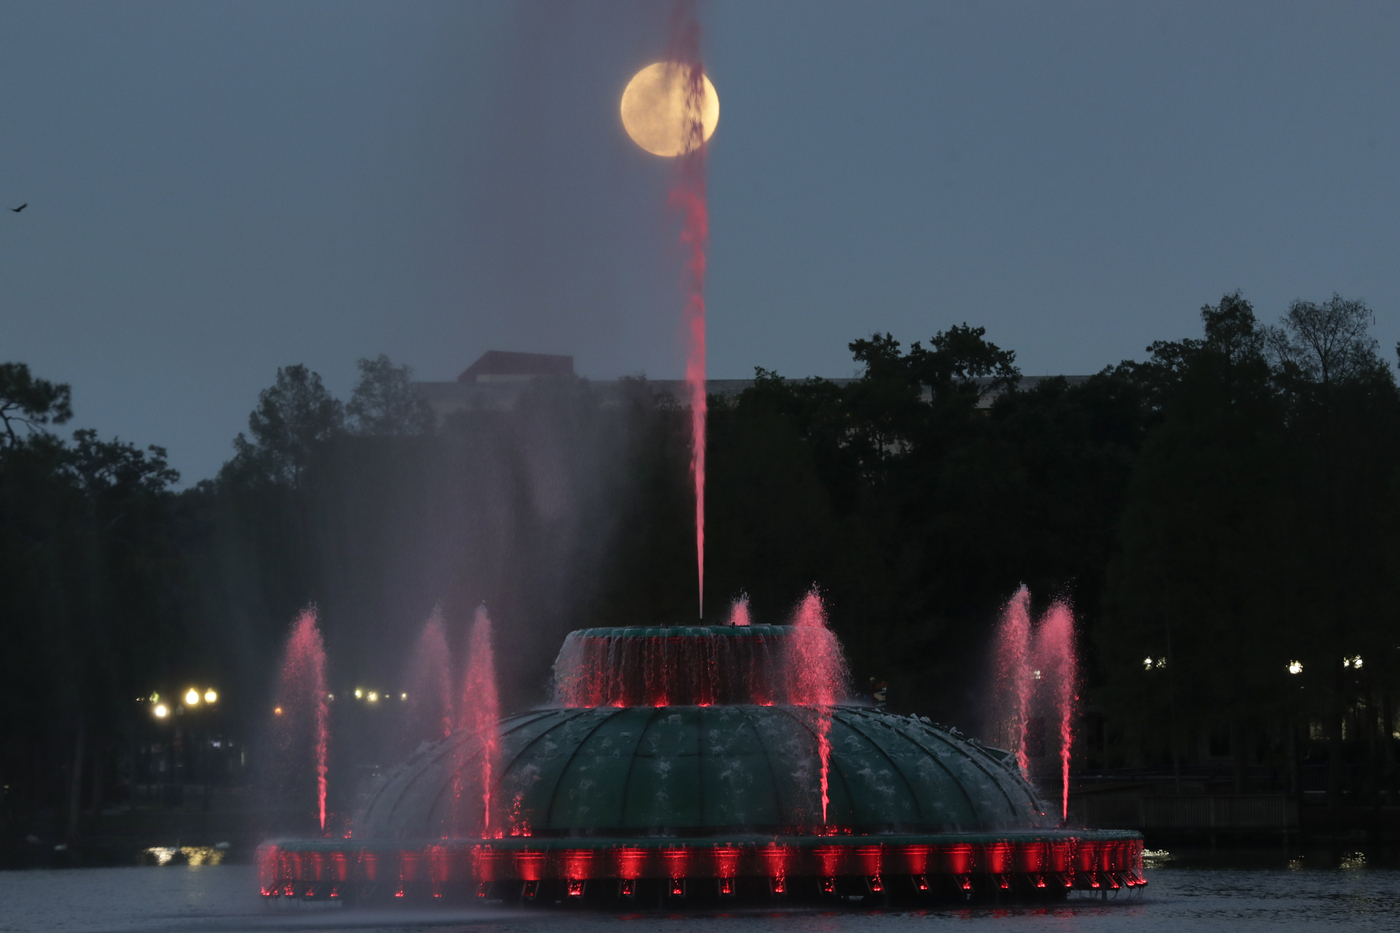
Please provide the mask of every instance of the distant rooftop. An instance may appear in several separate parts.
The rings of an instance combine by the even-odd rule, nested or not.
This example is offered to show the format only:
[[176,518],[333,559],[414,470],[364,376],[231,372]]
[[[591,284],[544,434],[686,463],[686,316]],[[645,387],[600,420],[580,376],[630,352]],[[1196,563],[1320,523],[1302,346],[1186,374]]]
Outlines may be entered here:
[[491,350],[485,353],[457,377],[458,383],[523,382],[541,376],[574,376],[573,359],[572,355],[562,355]]
[[[452,382],[414,382],[415,387],[432,407],[440,422],[455,412],[471,409],[510,410],[531,381],[537,379],[576,378],[572,356],[492,350],[485,353]],[[707,381],[707,394],[736,397],[755,383],[753,379],[711,379]],[[648,380],[648,384],[655,392],[670,394],[681,401],[689,396],[684,380]],[[604,405],[622,403],[617,380],[594,380],[588,384],[604,394]],[[1026,391],[1052,376],[1023,376],[1018,386]],[[1087,375],[1061,376],[1071,384],[1079,384],[1089,379]],[[979,401],[978,408],[990,408],[995,395],[987,395]],[[842,387],[856,380],[849,377],[827,380]],[[931,389],[924,387],[924,398],[931,398]],[[991,379],[978,379],[985,386]]]

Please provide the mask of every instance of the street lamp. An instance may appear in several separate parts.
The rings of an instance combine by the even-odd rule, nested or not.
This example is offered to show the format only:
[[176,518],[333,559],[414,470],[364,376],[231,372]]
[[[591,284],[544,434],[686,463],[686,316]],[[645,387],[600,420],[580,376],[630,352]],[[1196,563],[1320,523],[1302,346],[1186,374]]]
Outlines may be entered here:
[[169,714],[169,708],[163,703],[157,703],[154,708],[153,711],[154,716],[159,719],[165,719]]
[[218,698],[218,693],[212,688],[208,688],[204,694],[203,699],[208,704],[213,704],[217,702]]
[[184,696],[185,704],[190,707],[198,705],[200,698],[200,694],[195,688],[191,687]]
[[1301,673],[1303,669],[1303,665],[1300,661],[1295,660],[1288,662],[1287,670],[1290,675],[1296,675]]

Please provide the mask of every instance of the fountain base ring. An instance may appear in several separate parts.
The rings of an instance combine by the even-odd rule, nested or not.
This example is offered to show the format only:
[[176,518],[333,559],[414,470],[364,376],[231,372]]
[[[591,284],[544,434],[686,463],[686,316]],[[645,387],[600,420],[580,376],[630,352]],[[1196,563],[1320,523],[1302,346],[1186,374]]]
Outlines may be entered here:
[[1128,831],[1037,830],[1024,832],[893,836],[820,836],[705,838],[561,838],[453,839],[425,845],[344,840],[291,840],[265,845],[258,852],[259,885],[264,897],[356,902],[401,901],[588,903],[749,901],[845,899],[920,900],[1019,897],[1062,897],[1070,891],[1130,891],[1143,886],[1141,834]]

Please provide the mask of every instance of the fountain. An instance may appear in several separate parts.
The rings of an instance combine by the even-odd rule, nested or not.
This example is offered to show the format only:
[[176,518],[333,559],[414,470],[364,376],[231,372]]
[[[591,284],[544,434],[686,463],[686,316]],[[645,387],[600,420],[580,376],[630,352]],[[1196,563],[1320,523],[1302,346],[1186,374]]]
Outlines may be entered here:
[[[1056,898],[1076,889],[1105,892],[1143,885],[1140,834],[1066,828],[1060,806],[1050,813],[1012,754],[916,716],[904,716],[846,700],[844,659],[815,592],[804,600],[791,625],[756,624],[736,610],[741,625],[594,628],[570,633],[556,658],[553,704],[499,719],[494,729],[464,728],[414,754],[371,795],[346,838],[281,841],[263,846],[258,856],[261,891],[267,897],[377,901],[457,901],[679,906],[840,899],[875,904],[977,898]],[[467,707],[481,704],[478,671],[461,694]],[[480,636],[489,652],[489,626]]]
[[[1058,774],[1062,819],[1068,818],[1068,797],[1074,718],[1077,701],[1078,662],[1074,641],[1074,623],[1072,611],[1064,602],[1056,601],[1042,617],[1038,626],[1031,628],[1030,591],[1023,585],[1004,608],[996,639],[995,671],[996,687],[994,697],[999,741],[1012,750],[1021,774],[1031,774],[1029,726],[1033,721],[1043,725],[1048,712],[1056,723]],[[1043,735],[1036,735],[1037,745],[1043,746]]]
[[325,830],[327,818],[329,715],[327,685],[327,660],[316,609],[309,606],[299,614],[290,632],[281,663],[273,725],[276,766],[280,783],[295,786],[304,769],[298,766],[310,758],[314,771],[318,828]]
[[[951,728],[850,701],[845,660],[816,589],[802,600],[789,625],[755,624],[745,596],[733,601],[727,625],[595,628],[571,632],[557,654],[552,704],[498,719],[489,619],[478,611],[461,693],[441,699],[447,644],[440,620],[426,629],[414,675],[425,706],[453,724],[449,735],[425,745],[371,793],[345,838],[279,841],[258,850],[258,879],[264,896],[355,901],[458,901],[671,906],[792,900],[895,901],[1017,897],[1053,899],[1075,889],[1105,892],[1144,885],[1140,834],[1066,828],[1064,802],[1050,814],[1027,777],[1026,716],[1035,695],[1030,663],[1055,672],[1049,687],[1060,714],[1063,774],[1067,777],[1074,688],[1072,617],[1060,606],[1042,621],[1033,645],[1027,594],[1001,654],[1012,702],[1009,752],[987,747]],[[697,610],[704,620],[706,396],[707,135],[719,113],[700,58],[699,25],[693,0],[677,0],[664,72],[681,84],[678,137],[659,149],[632,134],[651,153],[676,157],[668,202],[680,215],[696,556]]]

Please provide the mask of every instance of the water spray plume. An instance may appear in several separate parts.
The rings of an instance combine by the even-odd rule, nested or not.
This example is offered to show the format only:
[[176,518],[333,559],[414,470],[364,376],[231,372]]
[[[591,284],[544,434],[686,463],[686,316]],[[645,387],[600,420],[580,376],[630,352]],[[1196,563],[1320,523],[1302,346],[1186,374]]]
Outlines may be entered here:
[[1067,820],[1070,763],[1072,754],[1074,720],[1077,706],[1078,664],[1072,611],[1066,603],[1056,601],[1032,629],[1029,591],[1023,585],[1005,607],[997,632],[995,713],[1001,740],[1009,746],[1023,775],[1031,776],[1027,736],[1033,707],[1041,721],[1051,719],[1057,724],[1061,810],[1061,820]]
[[318,817],[321,830],[325,829],[328,780],[328,735],[329,711],[327,697],[327,664],[326,653],[315,608],[309,607],[300,613],[294,623],[285,648],[281,669],[278,700],[275,710],[277,717],[276,726],[281,744],[288,755],[293,755],[300,744],[301,732],[309,732],[312,739]]
[[477,751],[479,765],[474,781],[469,779],[458,783],[472,785],[479,795],[483,808],[481,836],[488,837],[492,834],[491,815],[493,780],[495,765],[499,755],[499,738],[497,728],[499,717],[499,702],[492,642],[492,625],[483,605],[477,609],[468,644],[467,660],[460,705],[459,729],[466,732],[468,740],[464,748]]
[[750,627],[749,602],[747,594],[742,594],[733,600],[728,625],[738,627]]
[[1069,607],[1061,602],[1056,602],[1041,620],[1036,635],[1036,665],[1044,673],[1045,687],[1058,721],[1062,820],[1067,820],[1068,808],[1069,776],[1073,739],[1074,715],[1077,701],[1078,669],[1073,615]]
[[794,629],[788,647],[788,698],[790,703],[815,707],[814,730],[817,736],[820,762],[820,784],[822,823],[828,822],[832,708],[846,695],[849,676],[839,642],[828,628],[825,607],[814,586],[799,604],[793,620]]
[[703,619],[706,421],[707,417],[706,375],[706,311],[704,293],[708,228],[704,110],[706,99],[704,71],[700,56],[700,28],[693,0],[680,0],[672,14],[670,62],[681,71],[684,88],[683,132],[686,140],[685,151],[677,158],[667,202],[682,215],[680,242],[685,255],[682,280],[687,351],[686,376],[692,423],[692,447],[691,470],[694,479],[698,602],[699,617]]
[[454,729],[454,692],[446,628],[440,605],[436,606],[425,624],[418,641],[408,675],[409,700],[413,726],[419,733],[414,739],[447,737]]
[[1023,584],[1004,608],[998,629],[995,662],[998,741],[1003,742],[1014,755],[1022,774],[1029,774],[1029,762],[1026,745],[1026,737],[1033,679],[1030,664],[1031,623],[1029,590]]

